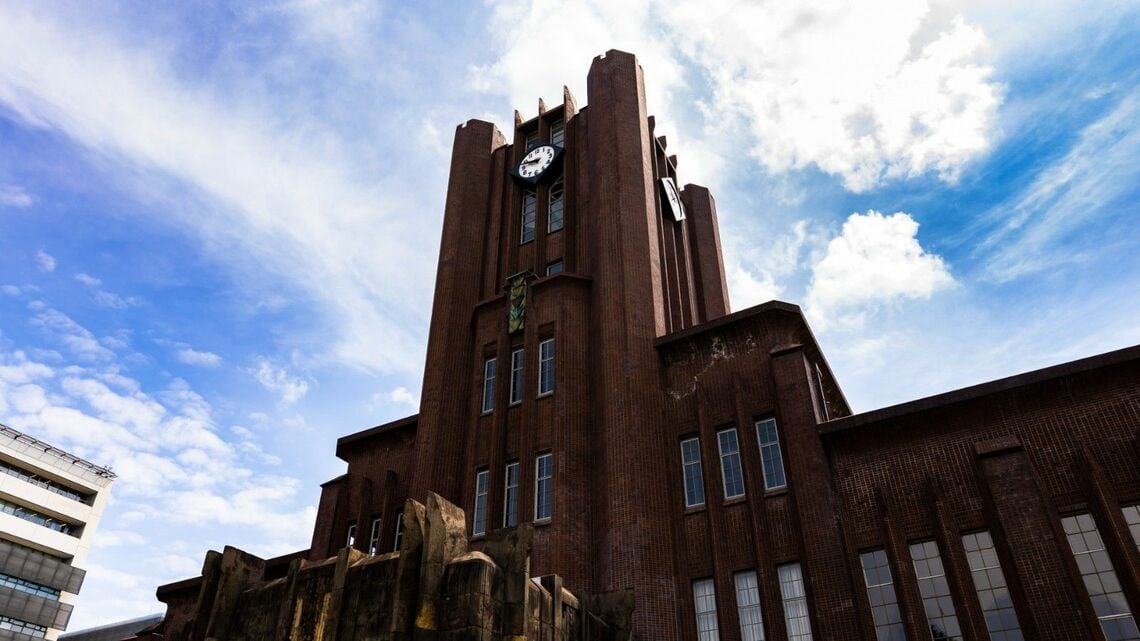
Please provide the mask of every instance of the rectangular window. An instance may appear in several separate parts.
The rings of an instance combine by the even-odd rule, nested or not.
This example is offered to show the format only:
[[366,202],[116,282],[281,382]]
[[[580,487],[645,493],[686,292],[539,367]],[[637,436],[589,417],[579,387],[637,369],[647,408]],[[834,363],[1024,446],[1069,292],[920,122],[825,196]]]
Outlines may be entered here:
[[374,517],[372,521],[369,541],[368,554],[373,555],[377,554],[379,549],[379,541],[381,533],[381,517]]
[[534,191],[525,191],[523,195],[523,201],[521,221],[521,229],[520,244],[525,244],[534,240],[535,235],[537,199]]
[[734,575],[738,613],[741,629],[741,641],[765,641],[756,571],[744,571]]
[[1022,636],[1010,594],[990,533],[986,530],[974,533],[963,535],[962,540],[975,588],[990,637],[994,641],[1022,641]]
[[812,641],[812,634],[805,589],[800,564],[795,562],[777,567],[780,584],[787,632],[789,641]]
[[1131,535],[1139,550],[1140,548],[1140,505],[1127,506],[1122,509],[1125,520],[1128,525]]
[[563,261],[560,260],[549,263],[547,266],[546,275],[549,276],[563,272]]
[[541,454],[536,458],[535,485],[535,520],[540,521],[550,519],[552,514],[552,495],[553,457],[551,453]]
[[19,591],[49,599],[58,600],[60,596],[60,590],[6,574],[0,572],[0,586],[8,587],[13,589]]
[[485,359],[482,404],[482,412],[486,413],[493,410],[494,400],[494,385],[496,369],[496,358],[492,357]]
[[540,396],[552,393],[554,388],[554,367],[555,339],[551,338],[540,342],[539,347],[539,394]]
[[704,497],[702,471],[700,456],[700,450],[698,438],[694,437],[681,442],[686,507],[694,507],[704,504]]
[[763,470],[766,490],[771,490],[785,487],[786,483],[779,438],[776,421],[772,418],[757,421],[756,426]]
[[0,630],[5,630],[14,632],[32,637],[43,638],[47,631],[46,627],[11,618],[6,616],[0,615]]
[[0,498],[0,511],[35,524],[77,538],[81,535],[81,527],[66,522],[60,521],[52,517]]
[[472,536],[483,535],[486,531],[487,501],[489,474],[489,470],[482,470],[477,471],[475,488],[475,499],[473,508],[472,527]]
[[503,527],[513,527],[517,525],[517,501],[519,478],[519,463],[516,461],[507,464],[505,468],[504,497],[504,504]]
[[350,521],[347,528],[346,539],[345,547],[350,548],[354,547],[355,539],[356,535],[357,525],[355,521]]
[[885,550],[879,549],[860,553],[860,559],[874,624],[878,641],[905,641],[906,637],[901,617]]
[[550,144],[559,147],[564,146],[564,122],[561,119],[550,124]]
[[1110,558],[1107,553],[1091,514],[1085,513],[1062,518],[1062,525],[1088,594],[1106,639],[1113,641],[1129,641],[1140,639],[1140,632],[1129,608]]
[[718,432],[718,444],[720,456],[723,486],[725,500],[744,496],[745,492],[739,450],[736,428],[731,428]]
[[935,541],[924,541],[910,544],[910,551],[929,629],[935,641],[947,640],[960,641],[962,637],[959,623],[938,547]]
[[525,136],[525,150],[528,151],[536,145],[538,141],[538,135],[537,130],[529,132]]
[[697,631],[699,641],[719,641],[718,623],[716,609],[714,580],[710,578],[692,582]]
[[399,552],[402,541],[403,529],[403,511],[401,510],[397,512],[396,518],[394,540],[393,551]]
[[511,358],[510,404],[513,405],[521,402],[522,398],[523,374],[523,359],[524,353],[522,347],[512,351]]
[[548,207],[548,234],[562,229],[564,222],[564,182],[562,177],[559,177],[551,186],[549,190]]

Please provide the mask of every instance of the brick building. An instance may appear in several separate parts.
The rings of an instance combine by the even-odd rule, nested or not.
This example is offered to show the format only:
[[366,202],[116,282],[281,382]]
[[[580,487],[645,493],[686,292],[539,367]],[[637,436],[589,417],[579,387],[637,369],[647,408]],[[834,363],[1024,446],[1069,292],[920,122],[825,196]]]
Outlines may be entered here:
[[798,307],[777,300],[730,314],[714,202],[706,188],[678,183],[677,164],[648,116],[641,69],[632,55],[612,50],[592,61],[586,107],[570,96],[524,123],[517,115],[511,142],[490,123],[473,120],[457,127],[419,414],[339,439],[336,454],[348,463],[347,473],[324,484],[308,559],[328,559],[347,546],[371,555],[398,549],[405,500],[436,493],[466,510],[471,549],[479,550],[492,531],[524,522],[534,525],[533,574],[559,574],[572,589],[591,593],[630,588],[637,594],[633,628],[639,639],[1134,639],[1140,591],[1140,348],[1128,349],[854,416]]

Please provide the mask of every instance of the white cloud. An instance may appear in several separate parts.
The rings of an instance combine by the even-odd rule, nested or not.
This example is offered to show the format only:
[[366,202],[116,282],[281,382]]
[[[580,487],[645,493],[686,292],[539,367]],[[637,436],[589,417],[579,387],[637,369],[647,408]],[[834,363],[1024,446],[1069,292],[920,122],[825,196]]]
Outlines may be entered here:
[[74,275],[75,280],[90,287],[97,287],[103,283],[100,279],[82,272]]
[[35,202],[32,196],[18,186],[10,185],[0,185],[0,207],[28,208]]
[[[361,369],[411,371],[420,360],[421,332],[407,329],[406,318],[425,319],[436,236],[423,233],[424,217],[401,215],[422,205],[411,206],[409,184],[423,178],[403,160],[364,166],[344,150],[368,127],[354,121],[349,135],[339,136],[322,117],[256,89],[197,85],[172,69],[179,64],[178,50],[160,47],[145,49],[141,40],[114,37],[74,14],[37,15],[29,8],[2,3],[0,7],[0,103],[31,126],[56,130],[127,170],[114,174],[144,197],[157,200],[167,221],[193,229],[217,257],[261,283],[268,274],[308,293],[321,315],[340,325],[341,341],[330,346],[331,356]],[[355,20],[351,11],[316,31],[332,34]],[[294,50],[280,53],[288,65],[308,58]],[[321,16],[321,5],[301,2],[295,7],[312,7]],[[248,87],[244,77],[235,87]]]
[[39,301],[34,301],[28,305],[32,310],[39,312],[32,318],[32,323],[46,330],[53,337],[69,347],[73,354],[87,360],[109,359],[115,355],[112,351],[103,346],[90,331],[78,324],[65,314],[47,306]]
[[94,297],[96,304],[102,307],[112,309],[124,309],[141,305],[143,301],[136,297],[123,297],[117,294],[103,290],[99,290],[95,292]]
[[309,382],[291,375],[283,369],[275,367],[266,360],[260,359],[253,373],[257,381],[267,390],[280,395],[280,402],[285,405],[293,404],[305,396],[309,387]]
[[175,352],[175,357],[181,362],[188,365],[207,367],[214,367],[222,363],[222,357],[212,352],[195,350],[189,347],[183,347]]
[[54,258],[42,249],[41,249],[36,252],[35,259],[37,264],[42,271],[50,273],[54,271],[56,267],[56,262]]
[[405,387],[399,386],[392,390],[390,394],[391,401],[409,406],[410,408],[418,410],[419,406],[419,401],[413,393]]
[[829,242],[825,256],[814,267],[806,303],[807,311],[818,328],[825,329],[834,324],[858,328],[880,305],[899,299],[924,299],[955,282],[941,257],[926,252],[917,241],[918,224],[908,213],[900,212],[887,216],[872,210],[864,214],[852,213],[843,226],[841,234]]

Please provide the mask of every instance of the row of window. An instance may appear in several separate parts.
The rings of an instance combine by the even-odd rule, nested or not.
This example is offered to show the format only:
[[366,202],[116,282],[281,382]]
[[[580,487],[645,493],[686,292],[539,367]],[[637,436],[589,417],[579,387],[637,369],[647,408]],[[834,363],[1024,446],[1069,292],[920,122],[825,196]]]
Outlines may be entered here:
[[38,638],[43,638],[47,631],[46,627],[16,619],[6,616],[0,615],[0,630],[7,630]]
[[93,495],[82,493],[74,489],[50,479],[31,473],[4,460],[0,459],[0,473],[4,473],[57,494],[81,503],[90,504]]
[[[535,458],[534,522],[548,521],[552,515],[553,493],[553,453],[544,453]],[[503,510],[502,527],[514,527],[518,521],[518,504],[520,469],[519,462],[515,461],[507,464],[504,471]],[[489,489],[489,470],[483,469],[476,472],[475,493],[472,515],[472,536],[484,535],[487,530],[487,509]]]
[[16,504],[0,499],[0,512],[7,513],[22,519],[53,530],[75,537],[79,537],[80,528],[72,524],[64,522]]
[[60,594],[59,590],[23,579],[2,573],[0,573],[0,586],[5,586],[23,592],[46,598],[58,600]]
[[[766,491],[785,487],[786,481],[779,437],[775,418],[760,419],[755,424]],[[736,428],[726,428],[717,432],[717,439],[724,496],[725,500],[743,497],[745,493],[743,473],[738,436]],[[686,508],[704,505],[705,496],[699,437],[692,437],[681,441],[682,466],[684,481]]]
[[[801,567],[798,562],[781,565],[777,569],[785,624],[789,641],[811,641],[812,633]],[[758,581],[756,571],[749,570],[734,574],[737,608],[742,641],[761,641],[765,639]],[[715,586],[712,577],[694,581],[692,585],[695,609],[696,626],[699,641],[719,641],[719,625],[716,608]]]
[[[563,230],[565,209],[564,198],[564,180],[561,176],[549,187],[547,197],[548,202],[547,215],[547,234]],[[533,241],[535,237],[538,198],[536,192],[532,190],[525,190],[523,196],[521,222],[520,244],[525,244]]]
[[[554,388],[554,370],[555,340],[551,338],[539,342],[538,396],[544,396],[552,393]],[[523,391],[524,350],[520,347],[512,350],[510,358],[511,365],[509,391],[509,401],[511,405],[521,403]],[[484,373],[482,403],[482,412],[487,413],[494,409],[495,383],[497,366],[495,357],[490,357],[484,360]]]
[[[380,553],[380,540],[382,533],[382,520],[380,516],[375,516],[372,520],[367,551],[369,555],[375,555]],[[392,551],[399,551],[402,539],[403,522],[402,521],[403,513],[401,509],[396,515],[395,528]],[[357,526],[355,521],[350,521],[347,532],[346,543],[346,547],[354,547],[357,530]]]
[[[1084,513],[1062,518],[1062,525],[1091,603],[1107,641],[1140,641],[1140,633],[1091,513]],[[1006,579],[990,533],[985,530],[966,534],[961,537],[976,595],[991,641],[1020,641],[1024,638]],[[961,641],[962,633],[938,544],[930,539],[909,544],[911,561],[931,639],[935,641]],[[877,641],[906,641],[906,636],[892,574],[885,548],[876,548],[861,552],[860,562]],[[778,566],[778,574],[789,641],[811,641],[812,635],[799,563]],[[764,633],[757,578],[754,571],[735,573],[736,602],[743,641],[763,641]],[[719,641],[714,581],[708,578],[692,582],[699,641]],[[1140,550],[1140,505],[1123,507],[1123,514],[1136,544]]]
[[[551,123],[550,128],[550,142],[549,144],[560,147],[564,146],[565,138],[565,132],[564,121],[559,120]],[[526,134],[525,141],[525,150],[528,151],[538,144],[538,131],[534,130]]]

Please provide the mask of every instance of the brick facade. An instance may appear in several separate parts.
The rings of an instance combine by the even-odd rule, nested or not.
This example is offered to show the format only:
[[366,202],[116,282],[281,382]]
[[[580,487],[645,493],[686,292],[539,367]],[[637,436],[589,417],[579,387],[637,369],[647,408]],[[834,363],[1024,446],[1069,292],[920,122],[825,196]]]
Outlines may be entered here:
[[[876,632],[859,553],[885,549],[904,631],[909,639],[933,638],[909,545],[931,539],[937,543],[949,597],[964,640],[991,638],[962,536],[985,530],[992,538],[1020,631],[1025,639],[1101,639],[1101,627],[1061,525],[1063,516],[1091,512],[1122,589],[1115,603],[1140,611],[1140,554],[1120,508],[1140,502],[1140,348],[1133,348],[860,415],[852,414],[798,306],[775,301],[730,314],[714,201],[706,188],[687,184],[681,194],[688,217],[679,223],[671,216],[658,180],[677,176],[677,165],[648,115],[641,69],[634,56],[614,50],[593,60],[588,77],[588,107],[579,108],[572,96],[526,123],[517,118],[512,144],[490,123],[471,120],[456,130],[420,414],[339,439],[336,455],[348,462],[347,474],[324,485],[309,560],[329,559],[345,546],[350,521],[357,524],[354,548],[367,552],[369,523],[381,518],[380,551],[392,550],[399,506],[434,492],[474,514],[477,472],[488,471],[485,511],[489,532],[503,525],[506,464],[518,461],[518,522],[534,521],[535,456],[553,456],[553,506],[550,520],[534,522],[533,574],[560,574],[568,587],[591,594],[631,588],[635,593],[634,630],[638,639],[698,639],[693,580],[713,578],[719,640],[742,640],[735,574],[755,571],[764,639],[789,639],[780,575],[799,570],[812,634],[815,639],[875,639]],[[546,142],[556,122],[564,125],[564,227],[547,233],[549,184],[536,186],[535,240],[520,242],[524,186],[510,171],[524,157],[527,134]],[[694,437],[699,444],[704,503],[687,508],[680,443]],[[744,496],[724,499],[721,432],[735,427]],[[509,278],[526,273],[525,321],[521,333],[508,333]],[[538,393],[539,344],[555,338],[554,393]],[[510,403],[511,353],[522,348],[522,401]],[[483,412],[484,367],[490,357],[496,361],[492,411]],[[786,482],[765,484],[764,452],[776,459]],[[757,422],[774,418],[775,431],[761,435]],[[547,266],[558,260],[564,271],[547,277]],[[484,536],[472,536],[471,549],[483,549]]]

